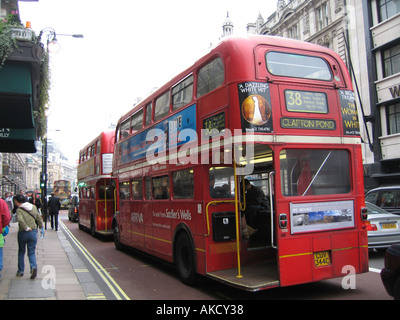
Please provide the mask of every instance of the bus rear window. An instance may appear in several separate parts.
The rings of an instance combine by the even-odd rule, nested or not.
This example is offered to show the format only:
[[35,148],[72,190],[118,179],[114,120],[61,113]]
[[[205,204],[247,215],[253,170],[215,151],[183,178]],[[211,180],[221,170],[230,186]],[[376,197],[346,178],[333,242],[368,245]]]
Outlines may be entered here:
[[288,53],[270,51],[266,53],[266,63],[268,71],[273,75],[309,79],[329,81],[332,80],[332,75],[328,63],[323,59],[319,57]]
[[345,150],[335,150],[317,149],[313,150],[309,149],[285,149],[280,154],[281,180],[281,191],[284,196],[304,196],[319,195],[342,194],[350,192],[351,183],[350,182],[350,164],[349,153]]

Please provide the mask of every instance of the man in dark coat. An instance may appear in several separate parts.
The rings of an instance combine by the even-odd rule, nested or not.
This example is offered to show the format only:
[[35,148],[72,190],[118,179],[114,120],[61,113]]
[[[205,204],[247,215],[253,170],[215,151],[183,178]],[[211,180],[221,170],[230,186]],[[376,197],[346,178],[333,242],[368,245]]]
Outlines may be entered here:
[[247,224],[253,228],[257,228],[257,216],[259,211],[263,209],[266,210],[270,210],[267,198],[261,188],[255,186],[250,183],[248,179],[245,179],[244,182],[245,182],[246,198],[246,208],[245,213]]
[[[50,199],[49,197],[48,206],[49,213],[51,217],[51,227],[53,230],[55,226],[55,230],[58,231],[58,216],[61,205],[59,198],[55,197],[54,194],[55,193],[52,193]],[[54,222],[53,220],[54,218]]]

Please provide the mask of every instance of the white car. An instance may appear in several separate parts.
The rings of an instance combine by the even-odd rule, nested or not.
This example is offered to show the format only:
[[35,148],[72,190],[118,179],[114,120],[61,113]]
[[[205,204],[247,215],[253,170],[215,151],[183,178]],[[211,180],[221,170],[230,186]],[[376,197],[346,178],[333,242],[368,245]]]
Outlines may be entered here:
[[385,210],[373,204],[366,202],[366,206],[368,211],[367,232],[368,230],[368,244],[369,248],[373,248],[377,249],[382,248],[386,248],[393,244],[400,244],[400,216],[398,215],[392,214]]

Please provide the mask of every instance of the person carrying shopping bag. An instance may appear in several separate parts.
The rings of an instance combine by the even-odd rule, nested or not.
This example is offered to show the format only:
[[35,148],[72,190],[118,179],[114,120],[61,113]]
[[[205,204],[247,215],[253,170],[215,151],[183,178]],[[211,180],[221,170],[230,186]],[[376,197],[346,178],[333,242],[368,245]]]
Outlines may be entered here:
[[27,202],[25,196],[19,194],[14,197],[14,205],[19,208],[15,211],[17,212],[19,229],[18,234],[18,267],[17,276],[23,276],[24,270],[24,258],[27,247],[29,260],[31,271],[31,279],[35,279],[37,275],[37,265],[35,252],[37,241],[37,227],[43,229],[43,221],[35,205]]

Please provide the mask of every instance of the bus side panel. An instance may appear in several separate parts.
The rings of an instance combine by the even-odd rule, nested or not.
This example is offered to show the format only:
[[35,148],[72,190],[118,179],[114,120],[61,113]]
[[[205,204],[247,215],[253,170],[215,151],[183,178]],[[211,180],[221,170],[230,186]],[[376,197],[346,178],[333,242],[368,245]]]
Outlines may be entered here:
[[152,233],[145,236],[149,236],[153,238],[153,250],[164,258],[168,257],[172,257],[172,248],[171,225],[171,209],[165,209],[171,207],[170,200],[165,201],[161,201],[154,201],[152,205],[153,208],[152,213]]
[[[327,236],[321,236],[286,239],[281,239],[279,246],[279,256],[280,278],[281,285],[285,286],[326,279],[334,277],[341,277],[346,275],[350,271],[358,273],[362,272],[366,268],[365,257],[362,256],[365,252],[364,248],[359,249],[363,242],[359,242],[358,230],[350,230],[348,231],[340,231]],[[314,253],[329,252],[330,262],[328,265],[316,266],[314,259]]]
[[332,263],[334,267],[334,277],[339,277],[343,276],[347,274],[347,265],[355,268],[355,272],[359,273],[359,249],[358,232],[355,230],[347,232],[343,232],[332,235],[332,242],[333,246],[332,251]]
[[196,254],[197,268],[197,272],[204,275],[206,272],[206,256],[205,243],[205,239],[203,234],[196,234],[198,235],[194,235],[195,247]]
[[359,235],[360,255],[360,273],[368,272],[369,270],[369,263],[368,244],[368,240],[367,231],[363,230],[365,231],[360,232]]
[[312,257],[311,238],[307,237],[303,238],[296,238],[289,239],[281,239],[279,243],[279,262],[280,282],[281,286],[285,286],[309,282],[313,281],[312,266]]
[[95,200],[91,199],[83,199],[80,201],[79,210],[80,208],[79,215],[79,224],[87,228],[90,228],[90,223],[91,213],[96,211],[95,210]]
[[151,236],[144,236],[147,235],[152,235],[152,226],[153,222],[152,211],[152,203],[149,201],[144,201],[143,204],[143,212],[144,230],[143,235],[144,245],[145,249],[149,250],[153,250],[153,237]]
[[97,218],[96,225],[97,231],[109,231],[109,233],[112,229],[112,221],[114,213],[114,201],[110,200],[104,201],[105,200],[99,201],[101,200],[97,201]]
[[140,248],[144,248],[145,244],[145,238],[144,240],[145,230],[144,220],[143,207],[143,202],[141,201],[131,201],[131,226],[132,230],[131,231],[132,235],[131,236],[132,242],[134,246]]
[[79,205],[79,224],[83,226],[87,226],[87,222],[86,222],[88,214],[88,201],[85,199],[81,197]]
[[235,243],[231,242],[223,243],[218,244],[214,243],[210,243],[209,248],[209,253],[207,263],[207,272],[211,272],[219,270],[229,269],[237,267],[237,262],[236,247]]
[[120,231],[121,241],[126,244],[130,244],[131,238],[131,229],[130,216],[129,218],[130,212],[130,201],[128,200],[124,200],[120,199],[120,209],[119,213],[118,220]]

